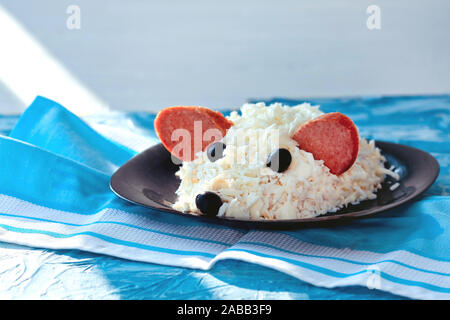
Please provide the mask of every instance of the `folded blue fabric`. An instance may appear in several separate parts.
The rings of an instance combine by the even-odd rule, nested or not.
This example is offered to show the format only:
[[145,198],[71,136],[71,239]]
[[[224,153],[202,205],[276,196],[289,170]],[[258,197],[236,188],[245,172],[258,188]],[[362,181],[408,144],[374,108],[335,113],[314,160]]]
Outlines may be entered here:
[[[450,224],[449,169],[450,151],[448,130],[450,98],[444,95],[431,107],[417,99],[418,108],[407,108],[385,98],[369,98],[356,104],[338,106],[323,104],[323,111],[340,111],[349,114],[358,124],[362,136],[410,144],[433,153],[441,163],[441,174],[437,181],[418,201],[368,219],[359,219],[346,224],[292,231],[267,231],[236,229],[151,210],[128,203],[116,197],[109,189],[109,178],[114,171],[139,151],[157,141],[151,127],[135,122],[135,133],[120,131],[120,127],[81,119],[53,101],[39,96],[24,113],[8,137],[0,135],[0,241],[54,249],[77,249],[139,261],[207,270],[217,261],[225,259],[237,259],[266,266],[286,273],[314,285],[328,288],[359,285],[417,299],[450,299]],[[389,119],[390,108],[397,108],[397,112],[405,114],[399,119]],[[141,145],[136,143],[137,137],[142,138]]]

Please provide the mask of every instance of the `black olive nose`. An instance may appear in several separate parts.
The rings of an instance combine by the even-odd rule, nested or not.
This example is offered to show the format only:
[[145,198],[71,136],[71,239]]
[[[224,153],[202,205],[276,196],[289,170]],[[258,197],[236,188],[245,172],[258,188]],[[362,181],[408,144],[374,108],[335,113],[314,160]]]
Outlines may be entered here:
[[223,157],[223,151],[225,150],[226,146],[223,142],[215,142],[208,147],[207,154],[208,157],[211,162],[214,162],[219,159]]
[[276,151],[270,156],[268,160],[267,167],[269,167],[274,171],[280,173],[286,171],[289,167],[291,163],[292,159],[292,157],[288,149],[281,148]]
[[197,195],[195,201],[197,208],[204,214],[208,216],[215,216],[218,214],[219,210],[223,203],[219,196],[216,194],[212,192],[205,192],[205,193]]

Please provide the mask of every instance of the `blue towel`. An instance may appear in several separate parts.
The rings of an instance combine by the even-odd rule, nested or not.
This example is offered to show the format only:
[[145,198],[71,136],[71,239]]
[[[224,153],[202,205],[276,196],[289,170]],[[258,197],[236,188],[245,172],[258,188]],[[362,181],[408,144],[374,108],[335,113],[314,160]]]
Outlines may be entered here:
[[[112,173],[136,153],[158,142],[151,126],[140,122],[139,117],[133,118],[133,132],[121,128],[119,123],[102,123],[93,118],[81,119],[53,101],[39,96],[24,113],[8,137],[0,135],[0,241],[52,249],[76,249],[133,260],[175,266],[208,270],[219,260],[230,259],[241,260],[275,269],[317,286],[329,288],[358,285],[407,297],[421,299],[450,299],[450,200],[448,194],[450,184],[448,164],[450,159],[449,130],[449,115],[450,97],[444,96],[436,98],[413,99],[413,105],[390,98],[369,98],[337,105],[321,104],[324,111],[340,111],[350,115],[358,125],[362,136],[408,144],[427,150],[436,156],[441,165],[441,174],[435,184],[416,202],[367,219],[359,219],[346,224],[292,231],[265,231],[236,229],[151,210],[130,204],[116,197],[109,189],[109,180]],[[390,117],[394,109],[402,116],[394,119]],[[294,101],[283,100],[292,105]]]

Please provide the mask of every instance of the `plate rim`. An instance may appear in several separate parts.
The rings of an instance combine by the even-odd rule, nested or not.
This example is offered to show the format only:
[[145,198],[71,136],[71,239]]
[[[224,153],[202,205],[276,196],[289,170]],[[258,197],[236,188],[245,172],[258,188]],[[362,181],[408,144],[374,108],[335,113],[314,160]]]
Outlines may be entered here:
[[[409,149],[413,152],[422,154],[429,161],[431,170],[434,174],[432,178],[420,188],[408,195],[385,205],[372,207],[367,209],[339,214],[330,213],[315,217],[300,219],[261,220],[243,219],[238,219],[230,217],[213,217],[175,210],[167,206],[152,200],[157,206],[138,202],[123,196],[114,186],[116,180],[119,172],[131,162],[136,160],[142,154],[150,151],[151,149],[163,147],[162,143],[155,144],[137,154],[130,159],[116,170],[111,177],[109,182],[109,186],[111,190],[115,195],[124,200],[133,204],[155,210],[190,218],[199,219],[202,221],[230,225],[239,227],[256,228],[270,228],[275,229],[288,227],[299,228],[308,225],[322,225],[322,224],[361,218],[375,215],[403,205],[412,201],[425,192],[438,178],[440,171],[440,165],[436,158],[426,151],[408,145],[386,141],[378,140],[374,140],[376,145],[381,144],[386,146],[395,147],[399,146],[403,149]],[[378,147],[381,151],[383,154],[383,147]]]

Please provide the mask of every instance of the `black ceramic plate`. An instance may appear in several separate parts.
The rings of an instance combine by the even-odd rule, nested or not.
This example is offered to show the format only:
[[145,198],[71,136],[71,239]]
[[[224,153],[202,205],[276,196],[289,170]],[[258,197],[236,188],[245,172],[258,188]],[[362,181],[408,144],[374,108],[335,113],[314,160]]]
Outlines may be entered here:
[[431,155],[418,149],[403,145],[385,142],[375,142],[387,160],[386,167],[395,166],[395,170],[401,177],[399,186],[392,191],[390,187],[396,182],[388,177],[377,194],[377,199],[364,201],[357,205],[351,205],[334,213],[326,214],[315,218],[288,220],[263,220],[259,221],[228,218],[210,217],[180,212],[171,208],[171,204],[175,202],[176,198],[175,192],[178,187],[180,180],[175,176],[178,166],[172,163],[170,153],[160,144],[153,146],[134,157],[117,170],[111,178],[110,187],[119,197],[136,204],[163,211],[213,222],[223,223],[240,227],[281,229],[302,227],[307,225],[367,216],[399,206],[413,199],[425,191],[437,178],[439,171],[439,164]]

